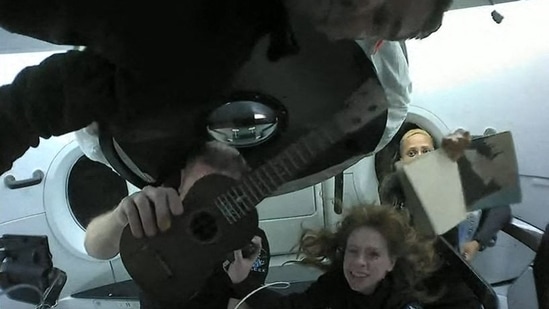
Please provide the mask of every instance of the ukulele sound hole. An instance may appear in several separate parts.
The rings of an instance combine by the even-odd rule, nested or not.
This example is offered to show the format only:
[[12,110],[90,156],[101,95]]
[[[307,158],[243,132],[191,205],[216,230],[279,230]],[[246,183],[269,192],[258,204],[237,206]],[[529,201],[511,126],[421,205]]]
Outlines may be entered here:
[[190,229],[192,234],[198,241],[203,242],[209,242],[213,240],[217,234],[218,230],[215,218],[210,214],[206,212],[200,212],[194,216],[190,223]]

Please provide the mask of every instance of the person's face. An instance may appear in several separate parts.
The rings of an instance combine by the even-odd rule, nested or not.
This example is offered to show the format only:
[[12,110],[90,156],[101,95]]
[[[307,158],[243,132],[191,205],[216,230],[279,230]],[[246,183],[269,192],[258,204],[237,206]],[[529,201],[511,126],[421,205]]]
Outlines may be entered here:
[[241,178],[245,172],[249,172],[250,169],[245,162],[239,155],[239,153],[236,149],[222,143],[216,141],[206,143],[203,151],[199,154],[187,161],[187,165],[180,172],[180,184],[178,190],[182,202],[189,191],[197,181],[206,176],[212,174],[219,174],[237,180]]
[[433,151],[434,147],[432,139],[424,134],[417,133],[411,136],[406,139],[402,142],[401,151],[401,159],[404,163],[408,163],[412,161],[422,155],[429,152]]
[[393,269],[395,263],[389,252],[386,241],[382,235],[377,230],[367,227],[361,227],[352,232],[347,241],[344,256],[343,267],[344,275],[351,289],[357,292],[368,295],[373,293],[379,282],[385,277],[387,273]]
[[312,17],[314,25],[321,31],[325,33],[332,39],[341,39],[346,38],[350,39],[367,38],[389,40],[400,40],[409,38],[416,35],[430,16],[437,0],[287,0],[291,2],[298,2],[296,6],[299,10]]

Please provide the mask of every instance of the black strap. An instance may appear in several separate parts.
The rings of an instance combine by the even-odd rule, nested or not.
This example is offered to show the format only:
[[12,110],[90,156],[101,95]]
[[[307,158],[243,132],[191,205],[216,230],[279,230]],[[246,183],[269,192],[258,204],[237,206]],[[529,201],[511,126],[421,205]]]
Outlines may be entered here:
[[543,235],[534,260],[533,269],[533,273],[535,280],[535,284],[538,298],[539,308],[549,308],[549,224],[545,227],[545,231]]
[[334,212],[339,215],[342,214],[343,206],[343,197],[344,181],[344,177],[343,170],[341,173],[337,174],[334,178],[335,183],[334,194]]
[[99,125],[99,143],[102,151],[105,157],[114,170],[122,177],[131,183],[135,186],[141,189],[146,186],[151,184],[143,179],[133,171],[125,164],[116,150],[114,145],[113,138],[111,134],[105,125]]
[[406,60],[407,64],[409,64],[408,52],[407,50],[406,41],[399,41],[400,44],[404,55]]

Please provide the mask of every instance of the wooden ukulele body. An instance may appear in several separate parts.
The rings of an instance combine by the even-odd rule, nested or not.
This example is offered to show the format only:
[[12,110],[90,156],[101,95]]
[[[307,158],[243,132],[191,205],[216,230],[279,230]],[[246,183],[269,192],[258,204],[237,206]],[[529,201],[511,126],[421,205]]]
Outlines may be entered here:
[[231,214],[240,217],[238,223],[229,223],[215,199],[236,183],[234,179],[219,174],[211,174],[200,179],[192,187],[183,202],[184,214],[173,218],[172,226],[169,230],[154,237],[135,239],[127,226],[123,232],[120,244],[120,252],[122,260],[126,268],[138,285],[149,294],[157,299],[170,302],[187,300],[200,290],[215,268],[221,264],[228,253],[243,247],[253,238],[258,227],[258,217],[256,209],[247,210],[243,207]]

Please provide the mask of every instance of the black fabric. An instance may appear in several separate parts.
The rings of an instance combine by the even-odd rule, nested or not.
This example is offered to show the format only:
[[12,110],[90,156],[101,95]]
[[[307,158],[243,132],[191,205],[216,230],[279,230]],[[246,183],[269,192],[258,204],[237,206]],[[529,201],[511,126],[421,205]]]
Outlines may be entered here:
[[[245,302],[253,308],[272,309],[318,309],[322,308],[343,309],[401,309],[406,308],[411,305],[415,305],[415,308],[421,308],[412,296],[405,295],[398,290],[392,277],[389,275],[382,281],[376,290],[372,295],[364,295],[350,289],[344,276],[342,269],[330,271],[320,276],[317,281],[310,286],[305,292],[286,295],[282,295],[272,290],[264,289],[257,292],[248,298]],[[237,295],[241,298],[251,292],[255,287],[247,282],[236,286]]]
[[[279,14],[283,8],[280,1],[227,0],[177,1],[160,0],[153,3],[124,0],[114,2],[107,0],[88,1],[48,0],[39,1],[27,0],[14,1],[2,0],[0,4],[0,26],[9,31],[29,36],[56,44],[85,46],[117,66],[139,72],[173,74],[192,74],[197,79],[208,79],[212,86],[226,74],[230,74],[234,60],[247,56],[246,49],[261,33],[278,32],[284,28],[284,15]],[[174,42],[179,40],[182,48],[172,47]],[[210,87],[205,83],[199,83],[201,87]],[[207,70],[201,74],[199,67]],[[217,72],[211,71],[215,67],[219,68]]]
[[[481,309],[482,303],[478,296],[485,298],[488,294],[495,295],[491,289],[461,257],[449,241],[446,240],[447,235],[444,237],[438,237],[436,244],[436,248],[442,263],[441,267],[436,271],[424,282],[430,294],[440,296],[437,300],[424,305],[425,309]],[[485,289],[489,289],[489,293],[485,293]]]
[[538,302],[540,309],[549,309],[549,224],[545,227],[545,231],[542,238],[535,257],[533,267],[533,272],[535,280]]
[[481,309],[481,304],[473,291],[465,282],[457,269],[448,264],[446,264],[436,272],[425,283],[432,293],[437,293],[442,290],[442,296],[437,300],[428,304],[424,304],[424,309]]
[[487,209],[482,211],[480,220],[478,228],[474,235],[473,239],[478,241],[482,248],[490,247],[495,245],[496,237],[497,233],[508,223],[512,221],[511,209],[509,205],[499,206]]
[[[205,0],[177,2],[162,0],[153,5],[124,0],[115,3],[105,0],[86,2],[64,0],[22,1],[0,0],[0,26],[11,31],[55,43],[86,46],[86,50],[63,53],[51,57],[39,65],[25,69],[15,79],[13,84],[0,87],[0,173],[9,169],[13,161],[22,155],[28,148],[38,146],[39,137],[47,138],[80,129],[95,121],[101,122],[101,128],[116,139],[124,151],[141,170],[160,182],[174,171],[183,167],[190,152],[209,138],[205,129],[205,118],[232,85],[234,74],[250,57],[252,50],[259,39],[269,34],[271,40],[267,56],[274,60],[299,51],[285,8],[281,1],[230,0],[226,1]],[[296,179],[316,173],[352,157],[372,152],[377,145],[385,127],[387,114],[385,113],[350,139],[334,146]],[[252,168],[262,165],[266,160],[286,147],[293,137],[299,138],[301,131],[285,135],[284,142],[272,147],[266,146],[242,151]],[[355,45],[356,55],[351,55],[355,61],[348,72],[358,73],[364,81],[375,76],[373,66],[359,47]],[[304,131],[311,125],[304,119],[300,125]],[[180,40],[181,48],[172,47],[173,40]],[[339,42],[347,48],[355,42]]]
[[116,101],[116,95],[112,88],[115,78],[113,65],[93,53],[72,51],[65,54],[52,55],[38,66],[26,68],[19,73],[11,85],[0,86],[0,174],[10,168],[13,161],[22,155],[30,146],[35,147],[39,144],[39,137],[49,138],[53,135],[59,135],[82,128],[95,120],[112,120],[122,107]]
[[[145,158],[138,158],[136,163],[151,173],[163,174],[163,169],[158,170],[158,161],[172,168],[199,141],[204,141],[203,127],[197,128],[188,125],[204,115],[189,112],[189,106],[203,104],[213,96],[222,93],[235,72],[248,58],[257,40],[267,34],[287,31],[285,9],[280,1],[229,0],[177,1],[162,0],[153,4],[124,0],[115,2],[104,0],[90,1],[51,0],[37,1],[22,1],[0,0],[0,26],[10,31],[59,44],[86,46],[86,51],[71,51],[52,56],[38,66],[30,67],[19,73],[12,84],[0,87],[0,173],[9,169],[13,161],[19,157],[30,147],[36,147],[40,137],[47,138],[83,128],[95,120],[108,123],[110,132],[121,144],[128,143],[128,151],[159,147],[167,150],[163,152],[147,151]],[[294,50],[277,47],[279,56]]]

